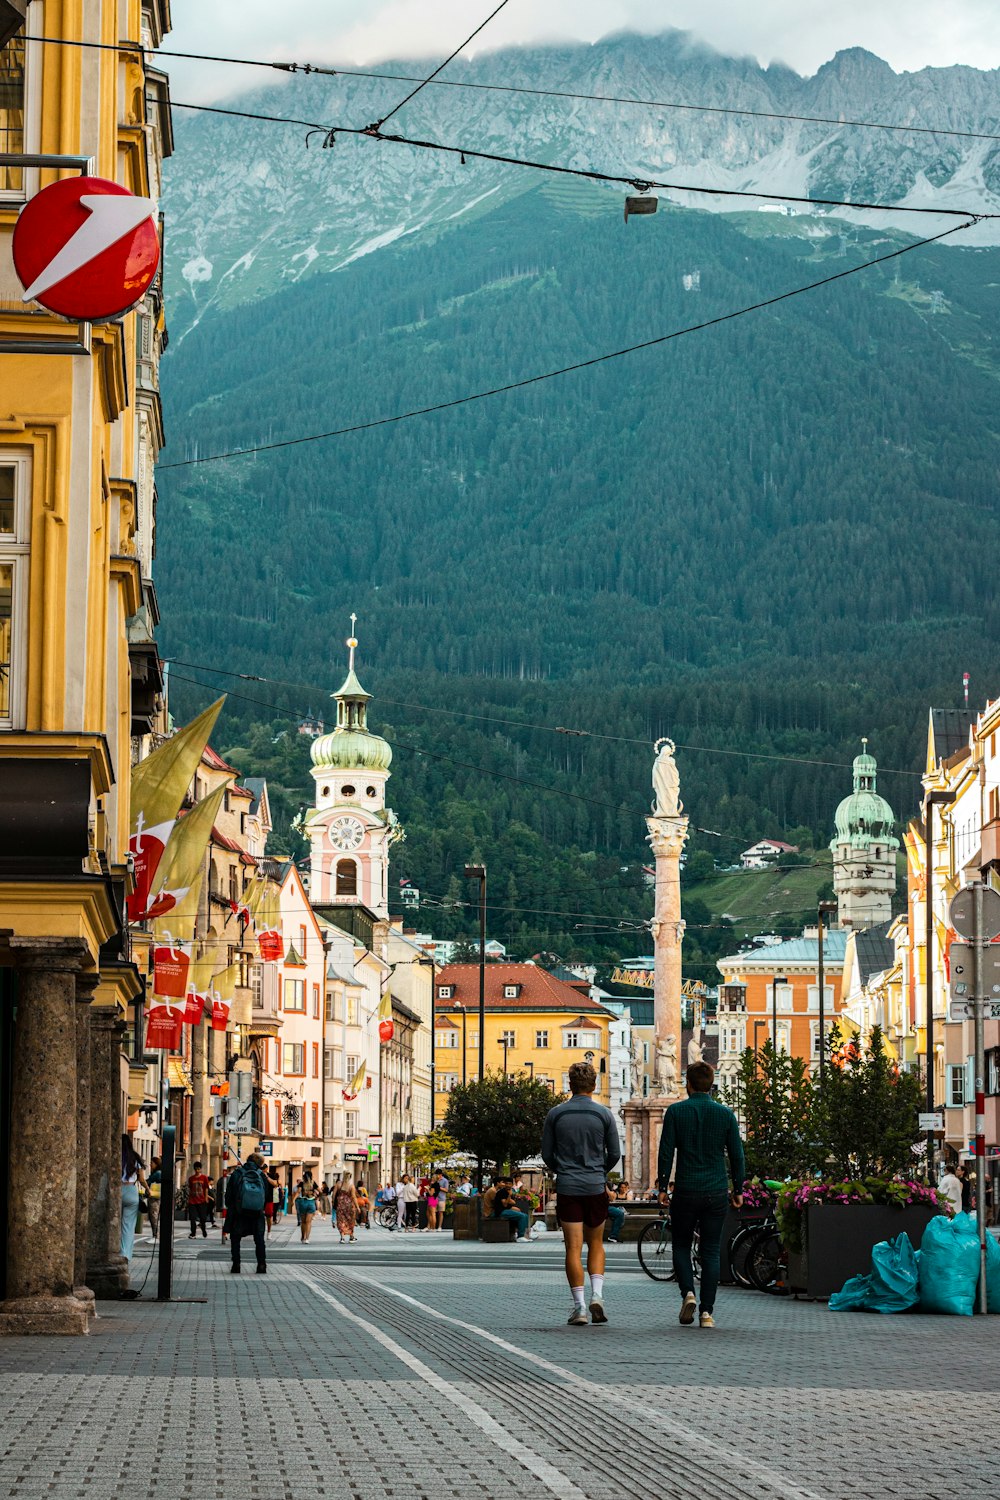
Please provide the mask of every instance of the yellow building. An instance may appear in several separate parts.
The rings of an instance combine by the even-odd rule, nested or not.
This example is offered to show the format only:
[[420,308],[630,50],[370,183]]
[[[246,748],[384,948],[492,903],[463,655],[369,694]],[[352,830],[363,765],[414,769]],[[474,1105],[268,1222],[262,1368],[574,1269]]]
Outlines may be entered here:
[[[484,1062],[486,1071],[526,1072],[550,1086],[556,1100],[569,1091],[568,1070],[572,1062],[590,1060],[599,1074],[594,1098],[610,1107],[609,1027],[615,1017],[589,997],[587,984],[578,987],[558,979],[532,963],[492,963],[485,966],[485,1003]],[[449,1094],[458,1084],[479,1078],[479,964],[450,964],[437,972],[435,1007],[435,1120],[440,1124],[444,1120]]]
[[[45,186],[87,170],[156,201],[162,158],[170,149],[169,105],[163,75],[144,68],[138,46],[155,47],[169,24],[169,0],[0,0],[0,530],[0,1049],[11,1094],[0,1102],[0,1160],[8,1179],[0,1211],[6,1254],[0,1265],[0,1332],[86,1332],[94,1295],[117,1295],[128,1279],[120,1247],[120,1156],[130,1074],[122,1051],[139,1045],[142,984],[124,924],[131,768],[160,724],[160,667],[151,637],[157,606],[151,580],[155,495],[152,469],[162,438],[156,370],[164,331],[159,279],[135,309],[100,324],[73,324],[23,300],[12,257],[12,235],[20,210]],[[87,47],[26,40],[25,35],[96,44]]]

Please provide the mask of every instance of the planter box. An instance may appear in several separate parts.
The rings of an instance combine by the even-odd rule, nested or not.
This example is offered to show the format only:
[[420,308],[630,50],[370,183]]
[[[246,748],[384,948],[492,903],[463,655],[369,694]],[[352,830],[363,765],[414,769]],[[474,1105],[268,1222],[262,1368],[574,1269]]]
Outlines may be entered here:
[[842,1288],[850,1277],[871,1271],[871,1252],[874,1246],[905,1231],[916,1249],[920,1247],[925,1226],[938,1212],[928,1205],[912,1205],[902,1209],[872,1204],[811,1204],[805,1214],[804,1255],[789,1254],[789,1272],[792,1289],[812,1299],[825,1299]]
[[453,1237],[457,1240],[479,1240],[480,1233],[481,1199],[477,1196],[456,1200],[453,1215]]

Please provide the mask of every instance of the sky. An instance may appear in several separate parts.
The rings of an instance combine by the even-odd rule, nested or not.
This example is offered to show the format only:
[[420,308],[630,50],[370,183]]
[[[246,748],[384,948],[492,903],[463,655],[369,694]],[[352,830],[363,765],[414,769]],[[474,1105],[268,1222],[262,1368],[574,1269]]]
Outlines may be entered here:
[[[861,45],[887,60],[898,71],[963,63],[982,68],[1000,68],[1000,0],[773,0],[563,0],[512,0],[469,49],[469,53],[520,44],[573,40],[587,43],[624,28],[651,33],[673,26],[691,31],[723,53],[755,56],[764,64],[779,60],[808,75],[840,49]],[[402,57],[443,59],[494,7],[497,0],[280,0],[171,0],[174,29],[164,44],[169,48],[221,55],[362,65]],[[252,87],[263,77],[250,70],[174,59],[167,61],[175,98],[203,102]]]

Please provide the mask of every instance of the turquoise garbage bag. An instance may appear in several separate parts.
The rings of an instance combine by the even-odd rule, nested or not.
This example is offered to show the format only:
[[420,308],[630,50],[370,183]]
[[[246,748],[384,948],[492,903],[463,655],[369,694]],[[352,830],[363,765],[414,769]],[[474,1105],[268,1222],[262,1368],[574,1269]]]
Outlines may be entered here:
[[888,1314],[909,1311],[919,1302],[917,1258],[908,1235],[903,1232],[893,1240],[879,1243],[872,1249],[872,1272],[851,1278],[839,1292],[829,1298],[829,1308],[834,1311],[861,1310]]
[[940,1215],[931,1219],[924,1232],[919,1263],[920,1309],[925,1312],[972,1316],[974,1312],[979,1270],[980,1252],[975,1221],[967,1214],[961,1213],[950,1219]]
[[1000,1314],[1000,1245],[994,1235],[987,1233],[986,1240],[986,1279],[988,1312],[992,1314]]

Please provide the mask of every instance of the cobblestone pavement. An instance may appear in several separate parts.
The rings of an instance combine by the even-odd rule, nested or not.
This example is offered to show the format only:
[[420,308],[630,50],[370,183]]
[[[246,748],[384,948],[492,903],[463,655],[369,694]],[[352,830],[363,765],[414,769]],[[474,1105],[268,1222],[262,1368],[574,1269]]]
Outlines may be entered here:
[[[232,1500],[304,1500],[311,1496],[353,1500],[489,1500],[512,1492],[571,1500],[688,1500],[894,1496],[923,1500],[992,1492],[991,1432],[972,1422],[982,1441],[947,1443],[942,1425],[997,1405],[999,1320],[835,1315],[825,1307],[723,1289],[714,1332],[677,1326],[677,1291],[644,1278],[631,1245],[609,1249],[606,1327],[571,1328],[557,1238],[525,1246],[459,1245],[446,1236],[360,1233],[359,1244],[341,1247],[324,1220],[306,1247],[286,1221],[270,1238],[268,1276],[253,1275],[251,1253],[237,1279],[218,1240],[178,1241],[173,1303],[155,1303],[155,1265],[140,1300],[104,1305],[90,1338],[0,1340],[0,1495],[80,1500]],[[135,1287],[147,1275],[149,1247],[141,1247],[132,1268]]]

